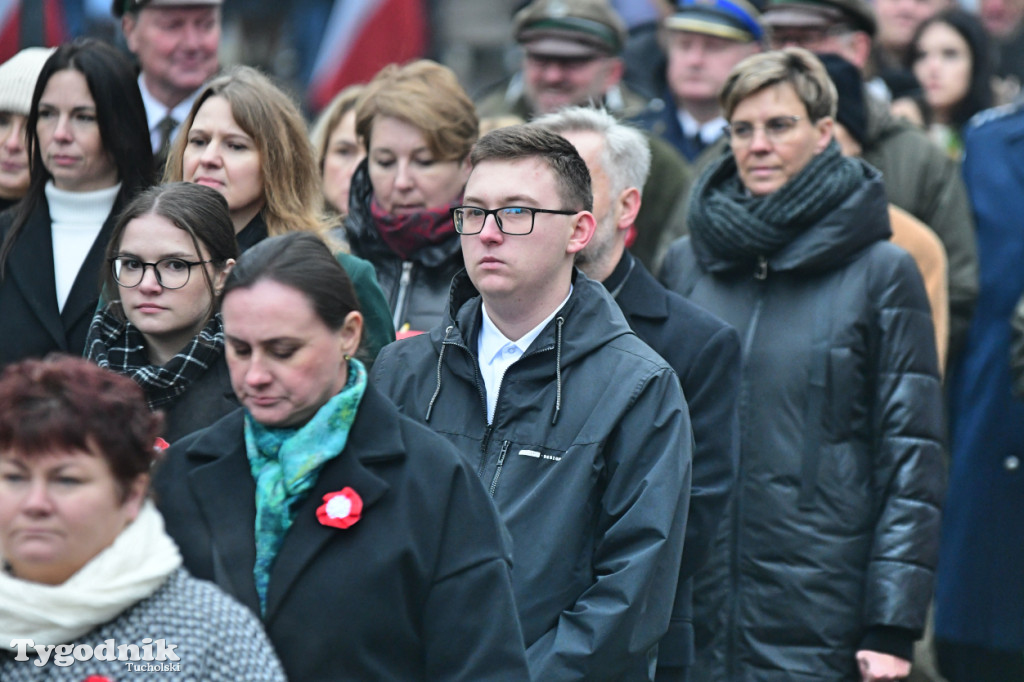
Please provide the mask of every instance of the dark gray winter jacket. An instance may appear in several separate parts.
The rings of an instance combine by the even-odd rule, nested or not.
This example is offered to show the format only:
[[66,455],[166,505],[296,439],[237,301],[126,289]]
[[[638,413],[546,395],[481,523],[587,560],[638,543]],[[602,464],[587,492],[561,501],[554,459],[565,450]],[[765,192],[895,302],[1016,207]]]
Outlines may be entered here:
[[453,282],[448,321],[428,334],[386,345],[374,366],[372,382],[408,415],[447,437],[474,467],[495,502],[513,540],[513,585],[533,680],[653,680],[655,646],[668,627],[679,570],[690,488],[692,439],[688,413],[677,378],[665,361],[635,336],[605,288],[577,271],[569,300],[502,379],[492,424],[488,426],[484,389],[476,352],[482,301],[463,272]]

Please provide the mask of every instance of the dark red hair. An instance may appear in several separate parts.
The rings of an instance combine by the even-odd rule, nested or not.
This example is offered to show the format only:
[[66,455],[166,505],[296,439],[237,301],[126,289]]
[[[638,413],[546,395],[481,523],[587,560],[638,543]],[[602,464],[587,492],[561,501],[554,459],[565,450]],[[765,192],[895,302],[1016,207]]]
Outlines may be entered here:
[[0,376],[0,452],[15,451],[22,457],[31,458],[64,450],[80,450],[101,456],[106,460],[124,496],[139,475],[148,472],[155,455],[154,443],[162,423],[161,416],[150,411],[141,388],[130,379],[101,368],[86,360],[70,356],[54,354],[43,360],[30,359],[8,366]]

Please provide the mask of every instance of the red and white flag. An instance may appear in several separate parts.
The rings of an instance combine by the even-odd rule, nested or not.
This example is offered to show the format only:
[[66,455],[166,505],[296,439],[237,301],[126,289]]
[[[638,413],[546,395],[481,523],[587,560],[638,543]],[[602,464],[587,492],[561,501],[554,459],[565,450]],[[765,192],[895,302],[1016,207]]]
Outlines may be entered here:
[[[0,0],[0,64],[13,56],[24,46],[35,45],[47,47],[57,46],[69,38],[61,0]],[[24,2],[32,3],[32,9],[43,12],[42,36],[31,36],[26,42],[21,39],[21,7]]]
[[390,63],[401,63],[424,56],[427,44],[427,22],[424,0],[335,0],[326,26],[312,74],[308,92],[308,101],[313,111],[318,111],[327,105],[333,96],[348,85],[368,82],[381,68]]

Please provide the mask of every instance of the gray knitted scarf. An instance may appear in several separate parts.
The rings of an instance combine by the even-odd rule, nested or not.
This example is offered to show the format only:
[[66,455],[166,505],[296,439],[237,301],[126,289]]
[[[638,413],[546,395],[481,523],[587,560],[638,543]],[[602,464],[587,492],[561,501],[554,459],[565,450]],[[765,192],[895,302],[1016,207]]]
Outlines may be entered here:
[[759,256],[770,257],[836,208],[865,181],[863,172],[857,161],[842,156],[837,143],[833,140],[825,150],[815,156],[801,171],[775,192],[762,196],[752,196],[742,184],[738,176],[736,162],[732,154],[725,154],[699,177],[694,187],[687,214],[687,222],[695,251],[702,262],[719,261],[734,267],[755,262]]

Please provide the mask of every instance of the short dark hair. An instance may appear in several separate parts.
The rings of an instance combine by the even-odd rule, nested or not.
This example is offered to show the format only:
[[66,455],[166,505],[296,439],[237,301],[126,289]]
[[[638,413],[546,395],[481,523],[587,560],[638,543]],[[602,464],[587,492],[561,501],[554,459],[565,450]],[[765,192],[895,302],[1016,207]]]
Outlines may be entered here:
[[[121,213],[111,235],[106,251],[107,263],[119,254],[123,234],[129,222],[143,216],[153,214],[166,219],[189,235],[198,255],[202,254],[204,247],[216,270],[224,268],[227,260],[239,258],[239,248],[227,203],[223,195],[209,187],[185,182],[176,182],[151,188],[136,197]],[[104,299],[114,303],[111,309],[115,316],[124,319],[123,310],[118,302],[120,295],[110,267],[101,270],[101,289]],[[216,310],[219,298],[206,268],[200,268],[211,296],[211,304],[207,320]]]
[[565,204],[564,210],[591,211],[593,207],[593,198],[590,175],[587,166],[574,146],[560,135],[536,126],[522,124],[497,129],[483,136],[472,149],[470,159],[472,167],[487,161],[501,161],[506,162],[532,158],[539,158],[550,168],[556,177],[560,197]]
[[15,240],[39,202],[44,200],[45,187],[51,176],[43,164],[37,129],[40,99],[51,77],[57,72],[71,69],[84,76],[96,108],[97,124],[104,149],[113,159],[121,186],[120,197],[132,197],[143,189],[152,185],[154,180],[153,156],[147,119],[135,72],[127,58],[114,48],[98,39],[78,39],[60,46],[47,60],[37,80],[26,125],[27,149],[30,166],[30,183],[25,197],[17,209],[12,225],[0,249],[0,280],[5,272],[6,262]]
[[968,90],[964,97],[952,108],[950,122],[955,129],[961,130],[974,114],[993,105],[994,95],[992,87],[992,77],[994,73],[992,53],[989,44],[991,40],[980,20],[975,15],[957,8],[943,11],[927,19],[920,24],[915,32],[906,55],[905,65],[908,70],[913,71],[913,67],[920,56],[919,44],[924,31],[936,24],[945,24],[962,37],[967,44],[972,59]]
[[88,360],[61,354],[53,354],[44,359],[28,359],[8,366],[0,376],[0,450],[17,450],[22,457],[31,458],[66,449],[77,449],[103,457],[108,464],[119,487],[123,503],[129,493],[131,485],[140,475],[148,472],[156,454],[154,447],[163,420],[160,415],[149,410],[141,387],[129,378],[99,367]]
[[331,330],[338,330],[344,325],[346,316],[351,312],[360,310],[358,299],[348,274],[319,236],[304,232],[294,232],[264,240],[246,251],[228,276],[222,296],[226,297],[231,291],[253,287],[258,281],[269,280],[296,289],[307,297],[320,320]]

